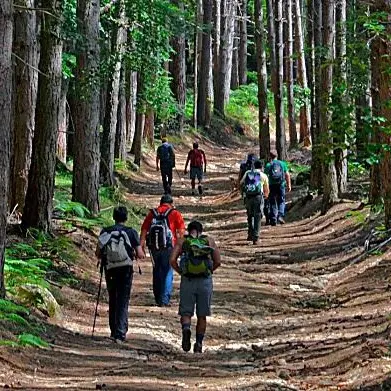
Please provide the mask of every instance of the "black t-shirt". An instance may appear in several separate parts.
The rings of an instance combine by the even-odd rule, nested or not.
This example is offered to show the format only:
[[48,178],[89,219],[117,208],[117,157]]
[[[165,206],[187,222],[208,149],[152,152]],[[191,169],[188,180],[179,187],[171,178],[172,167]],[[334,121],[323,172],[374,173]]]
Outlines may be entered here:
[[157,156],[159,157],[160,161],[161,167],[175,167],[175,155],[172,144],[167,143],[163,143],[158,147],[157,152]]
[[[140,246],[140,239],[138,234],[136,230],[130,227],[127,227],[121,224],[115,224],[115,225],[108,227],[102,229],[101,234],[105,232],[109,233],[115,231],[124,231],[127,235],[129,239],[131,245],[133,249],[136,249],[136,247]],[[134,257],[133,253],[129,253],[129,250],[128,252],[129,256],[133,259]]]

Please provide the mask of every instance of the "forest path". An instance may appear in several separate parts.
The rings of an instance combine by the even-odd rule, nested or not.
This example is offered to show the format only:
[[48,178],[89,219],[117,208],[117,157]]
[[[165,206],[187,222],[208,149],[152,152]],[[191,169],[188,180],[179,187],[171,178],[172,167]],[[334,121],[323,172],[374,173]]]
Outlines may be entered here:
[[[390,311],[391,270],[388,252],[381,257],[375,256],[357,264],[349,264],[359,254],[364,235],[357,220],[345,217],[355,204],[338,204],[325,216],[317,215],[275,227],[262,227],[260,244],[255,246],[246,241],[246,214],[238,194],[231,192],[229,176],[237,176],[238,162],[246,155],[244,146],[226,149],[211,145],[204,148],[209,160],[205,197],[191,197],[189,179],[181,181],[175,173],[173,191],[176,206],[184,215],[187,222],[195,217],[204,223],[206,232],[215,237],[222,251],[223,266],[214,274],[213,316],[209,317],[204,354],[182,353],[180,346],[181,332],[177,312],[179,279],[176,275],[172,308],[153,307],[150,260],[142,264],[143,275],[135,275],[131,300],[128,341],[120,347],[108,340],[107,299],[100,305],[96,341],[90,338],[91,325],[97,282],[91,259],[80,266],[79,274],[85,277],[86,283],[82,290],[69,290],[69,303],[64,306],[64,319],[61,326],[48,331],[53,334],[52,349],[28,351],[15,350],[15,355],[3,360],[10,380],[15,388],[30,390],[63,389],[72,390],[166,390],[189,389],[224,390],[327,390],[356,389],[361,386],[381,383],[391,372],[391,361],[388,357],[388,318]],[[161,180],[154,168],[154,154],[146,157],[146,168],[142,175],[134,175],[128,180],[129,198],[141,206],[156,206],[161,196]],[[182,176],[187,149],[181,148],[177,153],[178,172]],[[85,239],[86,253],[92,258],[90,239]]]

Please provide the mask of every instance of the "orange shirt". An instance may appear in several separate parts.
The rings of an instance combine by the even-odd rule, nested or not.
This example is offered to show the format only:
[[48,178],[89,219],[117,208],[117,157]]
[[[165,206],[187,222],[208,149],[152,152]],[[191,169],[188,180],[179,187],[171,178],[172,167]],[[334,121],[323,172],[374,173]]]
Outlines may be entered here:
[[[185,225],[184,220],[180,212],[168,204],[163,204],[156,208],[158,213],[162,213],[166,212],[169,208],[173,209],[168,216],[168,224],[170,229],[173,234],[173,245],[175,245],[177,240],[177,230],[185,230]],[[151,210],[146,217],[141,227],[141,231],[149,231],[153,218],[153,214]]]

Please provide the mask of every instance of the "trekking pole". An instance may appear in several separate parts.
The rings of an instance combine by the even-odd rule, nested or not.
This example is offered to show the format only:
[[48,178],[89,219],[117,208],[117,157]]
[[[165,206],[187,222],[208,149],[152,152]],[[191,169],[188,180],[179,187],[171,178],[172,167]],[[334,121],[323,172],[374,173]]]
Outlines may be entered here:
[[100,278],[98,292],[96,305],[95,310],[93,325],[91,338],[92,337],[93,339],[95,328],[97,315],[99,302],[100,298],[101,288],[103,273],[103,267],[101,264],[100,271]]
[[181,182],[181,187],[184,188],[185,188],[185,186],[183,182],[184,180],[184,178],[180,176],[180,175],[177,169],[176,168],[175,166],[175,170],[177,174],[177,175]]

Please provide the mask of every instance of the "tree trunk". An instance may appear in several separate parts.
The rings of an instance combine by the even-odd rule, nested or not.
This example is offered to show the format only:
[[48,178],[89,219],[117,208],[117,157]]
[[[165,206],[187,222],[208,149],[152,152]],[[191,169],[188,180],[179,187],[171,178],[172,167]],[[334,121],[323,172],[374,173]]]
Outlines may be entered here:
[[117,123],[117,113],[119,101],[119,96],[120,74],[125,42],[126,42],[126,31],[124,26],[125,22],[125,1],[121,0],[118,6],[118,25],[113,33],[111,53],[115,57],[108,84],[107,94],[106,98],[105,115],[103,123],[103,131],[101,141],[100,181],[105,185],[110,186],[114,186],[114,159],[115,139]]
[[35,129],[32,147],[32,157],[28,180],[28,185],[22,220],[22,224],[25,228],[34,227],[46,232],[50,231],[54,189],[56,154],[56,148],[58,128],[58,115],[61,92],[62,68],[62,51],[61,28],[62,2],[58,0],[41,0],[41,7],[50,10],[50,14],[45,14],[40,33],[40,56],[39,67],[40,73],[38,79],[38,91],[36,108]]
[[323,186],[322,155],[322,149],[320,135],[320,102],[322,94],[321,91],[321,71],[322,59],[321,57],[323,41],[322,32],[322,0],[313,0],[314,13],[314,38],[315,52],[314,65],[315,63],[314,72],[314,83],[313,87],[314,93],[314,105],[313,138],[311,173],[311,178],[310,183],[312,189],[322,190]]
[[262,159],[268,159],[270,154],[270,140],[269,115],[267,101],[267,69],[266,65],[265,40],[264,36],[265,32],[263,18],[263,2],[260,0],[255,0],[254,7],[255,35],[256,54],[257,62],[258,93],[259,114],[259,135],[260,157]]
[[[176,117],[176,122],[174,126],[175,132],[182,133],[184,124],[186,97],[186,72],[185,51],[186,47],[185,34],[185,27],[184,23],[181,27],[181,31],[172,39],[172,47],[174,51],[172,61],[170,64],[170,70],[172,78],[172,88],[173,94],[177,102],[178,113]],[[172,0],[175,5],[180,9],[180,13],[184,11],[184,6],[182,0]]]
[[83,38],[84,45],[80,49],[77,58],[77,64],[76,79],[79,90],[76,109],[75,128],[74,162],[73,175],[73,200],[82,203],[95,215],[99,210],[99,166],[100,152],[99,148],[100,100],[100,90],[98,74],[100,61],[99,30],[100,12],[100,2],[92,0],[78,0],[77,16],[79,33]]
[[242,0],[240,7],[241,12],[240,13],[240,19],[239,23],[240,27],[239,29],[240,37],[239,41],[238,62],[239,85],[247,85],[247,48],[248,44],[247,27],[247,17],[248,19],[247,10],[247,0]]
[[198,123],[198,107],[199,77],[200,62],[201,58],[202,38],[202,34],[200,31],[201,26],[203,22],[203,15],[202,0],[197,0],[196,3],[195,28],[194,31],[194,75],[193,92],[194,96],[193,113],[193,126],[197,131]]
[[308,55],[306,57],[306,63],[307,77],[308,87],[310,91],[309,101],[310,113],[310,136],[313,143],[314,137],[315,112],[314,105],[314,63],[315,57],[314,34],[314,9],[313,0],[307,0],[307,8],[306,29],[307,35],[306,39]]
[[198,125],[205,127],[209,126],[208,118],[210,118],[210,104],[208,101],[208,97],[209,77],[211,62],[211,29],[213,20],[212,15],[212,0],[203,0],[203,22],[204,28],[202,36],[202,49],[201,56],[200,77],[197,110]]
[[240,28],[238,19],[236,20],[234,24],[235,28],[234,29],[233,50],[232,57],[231,78],[230,86],[231,90],[236,90],[239,86],[239,66],[238,62],[239,62],[238,56],[239,44],[239,28]]
[[136,124],[136,117],[137,95],[137,72],[130,70],[127,73],[127,83],[126,106],[126,128],[127,144],[131,146],[134,136]]
[[4,274],[5,251],[6,239],[7,215],[8,208],[7,207],[9,177],[10,173],[9,167],[10,163],[11,114],[12,96],[12,59],[11,61],[13,30],[13,18],[12,14],[13,10],[11,0],[2,0],[0,7],[0,83],[1,87],[0,92],[0,151],[1,149],[0,158],[0,297],[5,297]]
[[311,119],[310,108],[308,104],[308,99],[305,94],[308,88],[307,75],[307,70],[305,58],[304,42],[303,27],[303,23],[301,11],[301,0],[295,0],[295,16],[296,18],[295,29],[296,51],[298,56],[297,65],[298,63],[297,74],[297,81],[302,90],[302,94],[300,110],[300,136],[299,141],[309,145],[310,143],[310,135]]
[[322,91],[320,105],[320,133],[325,145],[326,156],[324,158],[324,190],[322,206],[322,213],[326,213],[329,208],[338,200],[338,190],[335,166],[333,150],[333,143],[332,132],[330,128],[332,112],[330,107],[333,83],[333,70],[334,50],[335,28],[335,0],[323,0],[323,49],[324,55],[321,70],[321,83],[320,87]]
[[144,88],[143,75],[138,71],[137,78],[138,76],[137,83],[138,87],[137,96],[137,104],[136,123],[136,127],[134,136],[132,149],[134,150],[134,162],[139,168],[141,164],[142,150],[142,140],[145,123],[145,104],[143,96],[144,94]]
[[213,40],[213,47],[212,45],[213,51],[213,81],[214,93],[213,95],[215,100],[216,95],[218,92],[219,75],[220,63],[220,54],[221,32],[221,9],[222,5],[221,2],[226,0],[214,0],[214,4],[213,11],[214,17]]
[[[31,161],[32,143],[34,129],[37,92],[38,74],[36,70],[38,62],[37,23],[36,12],[27,12],[23,10],[19,10],[14,15],[14,23],[13,52],[15,53],[14,78],[13,113],[13,126],[9,191],[9,206],[12,211],[17,204],[17,211],[20,212],[23,210],[28,181],[28,173]],[[13,3],[21,6],[35,8],[35,0],[18,0]]]
[[391,75],[389,71],[390,67],[391,47],[390,37],[391,33],[390,17],[391,13],[391,0],[384,1],[374,0],[370,12],[376,14],[379,22],[385,28],[382,32],[374,37],[371,44],[372,86],[373,98],[373,113],[375,117],[380,117],[384,118],[384,122],[375,125],[380,137],[380,141],[382,145],[380,168],[380,172],[385,211],[385,225],[387,229],[391,229],[391,155],[390,151],[391,139],[390,131],[391,123],[391,106],[389,103],[391,100]]
[[127,156],[126,149],[127,144],[126,139],[127,141],[126,129],[127,125],[126,120],[126,90],[125,86],[126,80],[125,81],[126,74],[125,65],[123,62],[120,75],[119,98],[119,103],[117,113],[117,123],[115,143],[115,157],[121,160],[125,161]]
[[67,96],[69,85],[69,78],[65,78],[63,77],[61,85],[61,91],[59,113],[58,133],[57,142],[57,147],[56,151],[57,157],[62,163],[66,164],[67,154],[67,133],[68,125],[67,102]]
[[276,90],[274,98],[276,114],[276,148],[278,153],[279,159],[286,160],[287,156],[286,145],[285,125],[284,118],[284,107],[283,94],[284,96],[283,81],[284,76],[283,67],[284,48],[283,33],[283,11],[282,0],[275,0],[275,19],[276,53]]
[[337,127],[334,132],[334,143],[336,146],[334,151],[338,190],[340,196],[347,191],[347,180],[348,168],[346,144],[346,132],[351,125],[351,119],[348,113],[348,109],[347,72],[347,67],[346,28],[346,0],[338,0],[336,7],[336,26],[337,30],[336,37],[336,56],[337,60],[336,69],[336,81],[339,85],[339,91],[335,91],[334,95],[338,105],[342,113],[336,115],[340,117],[337,122]]
[[289,132],[290,148],[296,148],[298,141],[296,127],[294,95],[293,65],[293,29],[292,6],[292,0],[285,0],[286,9],[286,15],[287,19],[285,31],[286,35],[285,42],[286,42],[285,51],[285,63],[286,85],[287,92],[288,110],[288,118]]
[[145,117],[144,130],[144,138],[151,147],[154,147],[154,126],[155,118],[154,111],[152,107],[148,107]]

